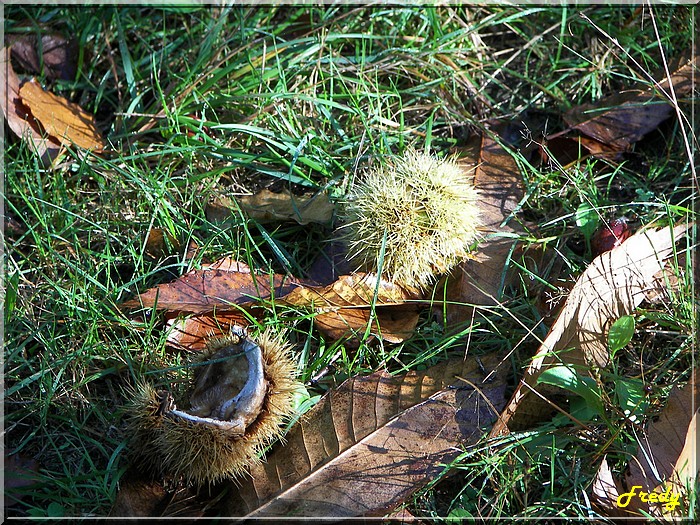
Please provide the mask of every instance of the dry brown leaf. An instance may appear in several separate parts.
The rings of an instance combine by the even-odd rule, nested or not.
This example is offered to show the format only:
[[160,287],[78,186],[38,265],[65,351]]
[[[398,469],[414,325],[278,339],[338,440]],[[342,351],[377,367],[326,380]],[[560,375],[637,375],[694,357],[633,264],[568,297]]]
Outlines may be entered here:
[[293,278],[281,275],[253,274],[247,265],[227,257],[199,270],[193,270],[170,283],[160,285],[145,292],[134,299],[125,302],[122,306],[128,308],[157,306],[157,308],[176,312],[199,313],[231,311],[274,296],[281,297],[288,294],[300,282]]
[[[8,38],[12,48],[12,55],[26,71],[39,75],[45,74],[46,78],[53,79],[61,79],[67,81],[71,81],[75,78],[77,67],[76,61],[78,53],[78,48],[76,40],[69,40],[56,33],[42,35],[40,46],[36,34],[32,33]],[[38,57],[40,52],[42,56]]]
[[166,257],[179,249],[179,243],[175,237],[166,230],[159,228],[151,228],[147,234],[144,251],[146,255],[154,259],[160,259]]
[[[654,275],[665,266],[665,260],[672,254],[676,242],[684,236],[689,225],[678,226],[638,232],[620,245],[594,259],[575,284],[547,337],[538,350],[504,412],[499,423],[494,427],[493,435],[508,431],[506,426],[518,410],[522,418],[530,416],[529,424],[535,423],[531,416],[542,413],[539,406],[542,402],[528,395],[531,390],[537,390],[536,382],[542,371],[550,365],[562,363],[580,366],[584,370],[591,366],[606,367],[608,362],[606,329],[619,317],[631,314],[645,297],[645,291],[653,281]],[[528,403],[524,406],[523,399],[528,399]]]
[[36,484],[39,480],[38,471],[41,465],[36,459],[19,454],[8,455],[5,449],[3,462],[4,468],[4,492],[7,504],[12,504],[20,501],[24,495],[21,491]]
[[518,165],[510,154],[494,138],[484,135],[464,151],[463,166],[474,175],[474,184],[480,195],[479,206],[482,213],[482,227],[485,239],[481,241],[473,258],[463,262],[447,277],[446,288],[441,285],[437,289],[446,289],[445,298],[448,302],[446,306],[446,320],[448,324],[456,324],[471,318],[473,308],[467,305],[498,305],[500,293],[509,278],[506,272],[506,263],[516,241],[512,236],[522,230],[513,219],[502,225],[516,209],[524,194],[524,188]]
[[[673,388],[666,406],[658,419],[650,424],[639,441],[641,446],[635,458],[631,460],[623,483],[615,479],[604,458],[592,487],[592,496],[601,513],[609,517],[651,516],[669,518],[678,518],[684,516],[681,497],[687,494],[686,487],[693,487],[699,472],[696,455],[696,438],[698,410],[693,411],[694,401],[700,394],[700,386],[696,381],[700,370],[696,369],[692,380],[684,388]],[[656,493],[655,499],[666,498],[671,501],[648,502],[642,500],[641,492],[648,494]]]
[[[563,135],[570,135],[571,130],[576,130],[585,136],[580,138],[582,146],[588,149],[593,156],[610,157],[615,151],[620,152],[628,150],[632,144],[638,141],[645,135],[656,128],[673,113],[669,83],[673,86],[673,90],[677,99],[689,95],[697,84],[697,72],[700,62],[697,53],[692,59],[683,61],[676,71],[671,74],[670,78],[664,78],[655,86],[639,89],[631,89],[605,97],[593,104],[584,104],[573,108],[564,114],[564,121],[570,127],[566,130],[548,137],[548,142]],[[596,143],[601,144],[599,149]]]
[[375,274],[357,273],[343,276],[333,283],[325,287],[307,286],[299,286],[281,299],[282,303],[299,307],[310,307],[317,312],[314,321],[317,327],[332,339],[338,339],[349,335],[360,336],[366,331],[369,324],[370,333],[392,343],[402,342],[412,335],[419,318],[419,306],[410,302],[423,298],[418,290],[410,289],[382,279],[378,282]]
[[[639,441],[640,448],[636,457],[630,462],[625,480],[627,487],[642,486],[641,490],[648,492],[653,490],[662,492],[666,489],[660,485],[664,482],[670,483],[673,492],[685,494],[687,486],[693,486],[699,471],[696,453],[696,434],[697,420],[700,409],[695,408],[700,395],[700,385],[697,380],[700,369],[696,369],[690,382],[682,388],[674,387],[669,396],[667,404],[657,420],[651,423]],[[646,506],[645,510],[658,512],[664,510]]]
[[228,312],[230,313],[204,314],[195,314],[182,319],[170,319],[166,322],[169,328],[166,344],[179,350],[194,351],[201,351],[207,348],[207,340],[216,337],[229,335],[232,325],[247,326],[249,322],[246,316],[241,312]]
[[595,478],[591,488],[591,492],[597,504],[602,508],[606,510],[616,508],[617,497],[622,493],[622,489],[616,481],[608,464],[606,457],[603,457]]
[[109,515],[110,518],[127,517],[133,518],[148,517],[202,517],[208,508],[214,504],[216,500],[205,494],[199,494],[191,487],[181,485],[167,490],[163,482],[145,478],[134,470],[129,470],[121,480],[119,489]]
[[651,90],[628,90],[606,97],[594,104],[584,104],[573,108],[564,114],[564,120],[570,128],[576,130],[593,139],[618,151],[626,151],[634,143],[638,141],[645,135],[656,128],[671,115],[673,109],[669,103],[659,99]]
[[225,514],[229,516],[266,517],[293,516],[341,517],[386,514],[443,471],[444,465],[461,454],[462,448],[478,441],[482,435],[482,428],[492,423],[503,405],[505,388],[505,367],[498,368],[498,359],[494,356],[481,357],[481,364],[495,373],[486,381],[476,358],[459,359],[442,363],[425,371],[409,373],[403,376],[391,376],[384,372],[350,379],[328,394],[292,428],[286,437],[286,445],[277,445],[267,457],[267,461],[252,468],[250,477],[238,482],[226,502]]
[[615,148],[588,137],[584,136],[561,136],[570,133],[568,129],[563,132],[549,136],[545,139],[544,143],[540,145],[538,149],[540,157],[544,162],[555,161],[560,167],[566,167],[572,164],[580,161],[590,155],[602,159],[608,159],[613,160],[620,156],[620,151]]
[[99,152],[104,150],[106,143],[94,121],[94,117],[86,112],[78,105],[70,102],[64,98],[46,91],[33,79],[20,86],[19,95],[24,105],[28,107],[36,120],[40,122],[45,131],[64,145],[69,146],[74,144],[82,148]]
[[267,189],[265,189],[254,195],[238,197],[234,200],[227,197],[218,197],[206,207],[206,215],[208,220],[215,223],[225,223],[230,221],[232,213],[236,215],[239,208],[249,217],[259,221],[282,221],[293,220],[303,225],[310,223],[328,224],[332,220],[335,208],[330,201],[326,192],[321,192],[311,195],[296,196],[286,189],[280,193],[275,193]]
[[3,48],[0,55],[0,72],[2,76],[0,80],[0,104],[11,130],[21,139],[28,142],[36,154],[41,160],[43,165],[48,166],[58,157],[60,150],[60,145],[42,134],[39,125],[30,113],[29,109],[23,104],[19,94],[20,88],[20,81],[13,69],[10,60],[10,53],[9,48]]
[[422,298],[420,292],[383,279],[377,280],[376,274],[362,273],[356,273],[343,276],[333,283],[325,287],[303,286],[298,287],[283,298],[285,303],[297,306],[310,306],[319,309],[346,307],[369,306],[373,304],[380,306],[401,304]]
[[418,307],[409,305],[403,306],[377,307],[374,313],[368,308],[357,309],[345,308],[331,312],[318,314],[314,319],[315,326],[332,340],[339,339],[350,336],[361,340],[369,325],[369,334],[391,343],[400,343],[410,338],[414,332],[420,317]]

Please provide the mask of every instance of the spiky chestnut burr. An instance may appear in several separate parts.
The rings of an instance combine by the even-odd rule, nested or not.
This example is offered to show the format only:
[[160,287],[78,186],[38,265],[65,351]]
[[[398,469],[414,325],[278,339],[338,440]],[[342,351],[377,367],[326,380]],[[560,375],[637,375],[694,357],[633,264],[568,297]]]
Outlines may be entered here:
[[[468,255],[470,246],[477,240],[479,223],[478,193],[470,182],[467,173],[452,159],[439,159],[431,155],[410,150],[403,155],[369,171],[364,179],[353,187],[349,193],[344,206],[344,223],[342,230],[347,241],[350,261],[360,268],[370,271],[378,271],[381,262],[382,274],[389,279],[406,285],[424,288],[432,282],[435,276],[447,271]],[[385,245],[383,260],[380,254]]]
[[280,335],[275,336],[269,330],[262,333],[255,342],[247,337],[243,330],[237,326],[229,336],[209,341],[208,350],[194,367],[193,387],[189,396],[190,409],[186,410],[179,409],[172,393],[165,391],[158,391],[146,383],[140,383],[133,393],[129,411],[128,429],[132,437],[131,451],[136,461],[154,471],[200,485],[243,475],[249,466],[261,461],[261,453],[266,446],[281,436],[282,426],[294,413],[294,396],[300,385],[296,380],[296,367],[290,357],[289,347]]

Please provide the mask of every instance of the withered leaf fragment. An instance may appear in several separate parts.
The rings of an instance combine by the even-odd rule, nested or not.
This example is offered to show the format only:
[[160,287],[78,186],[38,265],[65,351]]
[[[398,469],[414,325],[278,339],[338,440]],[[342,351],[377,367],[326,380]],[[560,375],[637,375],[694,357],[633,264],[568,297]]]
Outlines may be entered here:
[[547,137],[550,148],[554,148],[551,141],[564,135],[569,139],[573,129],[583,136],[573,138],[579,141],[581,147],[587,150],[593,155],[603,157],[613,157],[621,152],[627,151],[633,144],[655,129],[674,112],[673,98],[680,99],[689,95],[698,84],[698,67],[700,60],[696,52],[692,58],[681,60],[677,69],[668,77],[661,78],[655,85],[625,90],[603,98],[593,104],[583,104],[572,108],[562,116],[569,129]]
[[58,156],[60,149],[60,143],[42,133],[40,125],[32,115],[29,109],[23,103],[20,96],[20,79],[13,70],[10,59],[10,51],[7,47],[0,50],[0,104],[11,130],[21,139],[28,142],[34,152],[41,160],[45,166],[49,166]]
[[237,310],[237,306],[248,306],[252,303],[274,296],[281,297],[292,291],[299,281],[291,277],[275,274],[254,274],[246,264],[227,257],[199,270],[192,270],[171,283],[162,284],[143,293],[136,298],[122,303],[125,308],[158,306],[157,308],[175,312],[192,313],[221,312],[229,310]]
[[448,303],[446,307],[446,321],[450,324],[460,323],[470,318],[473,308],[469,305],[498,305],[500,292],[509,279],[506,263],[516,240],[512,237],[523,230],[512,215],[524,195],[524,188],[519,168],[513,157],[491,136],[485,135],[475,139],[463,152],[462,162],[473,175],[475,187],[479,193],[478,204],[481,214],[483,236],[473,257],[466,260],[447,276],[445,299]]
[[225,515],[257,518],[287,516],[326,516],[341,517],[383,515],[390,511],[444,470],[444,466],[462,452],[462,447],[476,443],[494,420],[504,401],[506,366],[498,367],[499,360],[493,355],[481,357],[481,365],[494,374],[486,379],[475,357],[446,361],[427,370],[396,376],[383,372],[350,379],[328,394],[290,430],[286,437],[287,444],[274,447],[265,462],[252,467],[250,478],[242,479],[225,503]]
[[221,223],[229,222],[232,214],[236,214],[238,208],[250,218],[260,221],[286,221],[293,220],[303,225],[311,223],[327,224],[333,219],[334,207],[325,192],[308,195],[297,196],[286,190],[280,193],[275,193],[267,189],[253,195],[237,197],[235,201],[227,197],[218,197],[208,205],[206,211],[207,219],[212,222]]
[[29,108],[34,118],[39,121],[46,132],[63,144],[68,146],[73,145],[98,152],[104,150],[106,143],[94,121],[94,117],[83,110],[80,106],[52,93],[46,91],[33,79],[22,84],[19,90],[19,95],[23,104]]
[[376,274],[357,273],[343,276],[328,286],[299,286],[280,300],[286,304],[301,307],[310,307],[317,312],[314,321],[317,328],[334,340],[350,335],[360,338],[369,327],[370,333],[392,343],[397,343],[403,341],[412,335],[419,318],[419,306],[416,302],[422,298],[421,292],[383,279],[377,279]]
[[75,79],[78,50],[77,41],[67,39],[59,34],[53,33],[42,35],[40,40],[35,33],[12,37],[8,37],[12,48],[12,55],[26,71],[39,75],[45,74],[46,78],[70,81]]

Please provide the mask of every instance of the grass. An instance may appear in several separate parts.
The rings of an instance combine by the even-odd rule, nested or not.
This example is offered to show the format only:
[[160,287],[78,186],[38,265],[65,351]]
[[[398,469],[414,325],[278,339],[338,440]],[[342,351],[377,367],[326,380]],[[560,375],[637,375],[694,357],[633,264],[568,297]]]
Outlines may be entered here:
[[[6,6],[5,34],[26,34],[45,27],[79,39],[78,74],[72,81],[43,81],[51,89],[94,113],[114,150],[105,156],[70,156],[55,170],[42,169],[26,144],[5,132],[5,451],[40,462],[35,485],[9,491],[21,501],[8,510],[18,516],[106,516],[127,465],[123,419],[124,387],[151,372],[177,365],[183,357],[166,348],[162,315],[130,318],[117,305],[156,284],[166,282],[207,261],[231,254],[261,270],[307,272],[334,230],[324,226],[258,225],[241,217],[234,226],[223,228],[206,220],[205,205],[214,195],[290,187],[294,192],[326,190],[338,200],[367,165],[412,147],[446,153],[497,118],[507,124],[527,188],[521,216],[539,226],[532,234],[560,252],[564,270],[546,268],[536,275],[550,286],[579,274],[591,260],[587,239],[575,222],[583,202],[602,217],[626,215],[640,224],[694,220],[695,178],[681,127],[672,119],[643,139],[618,165],[586,162],[567,167],[535,163],[526,153],[527,139],[561,129],[562,111],[627,87],[692,47],[695,7],[654,7],[653,14],[660,36],[654,33],[649,7],[532,7],[388,8],[341,7],[211,8],[94,7],[90,8]],[[608,422],[594,421],[595,435],[549,423],[515,435],[495,451],[482,445],[452,466],[452,476],[433,485],[406,504],[417,516],[591,516],[586,498],[598,456],[605,450],[618,475],[636,444],[633,429],[610,403]],[[512,351],[516,375],[554,320],[544,317],[539,302],[546,286],[534,287],[531,273],[519,270],[520,284],[507,290],[504,309],[484,310],[475,325],[445,326],[424,314],[413,338],[397,346],[363,341],[356,351],[344,341],[330,341],[312,327],[308,313],[272,304],[263,323],[288,327],[304,382],[334,364],[322,381],[307,386],[311,395],[321,394],[333,381],[382,368],[417,368],[463,352],[467,342],[480,351]],[[606,385],[623,376],[654,385],[651,406],[659,410],[671,386],[687,382],[692,364],[696,305],[689,264],[679,257],[683,285],[669,303],[638,310],[636,336],[619,357]],[[147,235],[158,227],[176,241],[160,256],[148,255]],[[200,247],[193,259],[184,256],[190,240]],[[600,30],[618,39],[618,48]]]

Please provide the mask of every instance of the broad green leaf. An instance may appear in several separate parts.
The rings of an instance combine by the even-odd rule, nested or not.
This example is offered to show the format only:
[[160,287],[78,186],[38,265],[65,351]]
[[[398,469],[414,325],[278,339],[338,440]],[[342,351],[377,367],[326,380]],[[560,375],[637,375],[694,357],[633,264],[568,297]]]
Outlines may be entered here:
[[580,204],[575,213],[576,224],[586,240],[590,240],[593,234],[597,229],[599,221],[599,212],[591,204],[585,201]]
[[633,315],[625,315],[615,321],[610,328],[608,336],[608,346],[611,356],[618,351],[626,346],[631,340],[635,332],[635,321]]
[[629,418],[631,422],[636,422],[638,417],[643,416],[649,405],[643,382],[635,379],[621,379],[615,381],[615,390],[617,398],[618,407],[622,410],[625,416]]
[[603,409],[600,391],[597,384],[592,378],[580,376],[573,368],[563,365],[558,365],[543,371],[537,380],[537,384],[544,383],[561,388],[576,394],[583,398],[590,407],[598,413],[603,414]]

